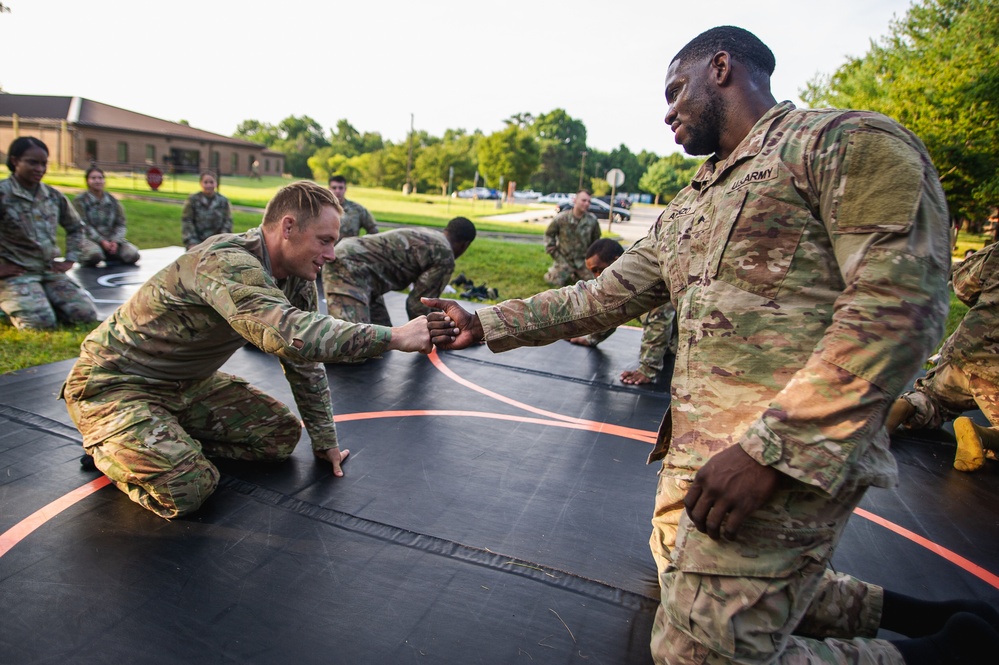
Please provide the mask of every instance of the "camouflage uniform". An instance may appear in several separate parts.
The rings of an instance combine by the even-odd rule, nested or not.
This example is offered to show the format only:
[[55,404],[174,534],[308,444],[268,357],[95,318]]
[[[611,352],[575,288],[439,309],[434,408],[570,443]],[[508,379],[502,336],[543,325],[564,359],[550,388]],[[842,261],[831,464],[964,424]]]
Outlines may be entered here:
[[[126,230],[126,221],[124,211],[119,201],[106,192],[99,200],[88,190],[74,198],[73,205],[87,226],[87,237],[82,242],[80,262],[84,265],[95,266],[101,261],[111,261],[130,265],[136,263],[139,258],[138,248],[125,240]],[[117,243],[117,253],[107,256],[99,242],[103,240]]]
[[[685,663],[829,662],[902,663],[901,656],[890,642],[873,639],[880,621],[882,589],[826,570],[848,516],[868,486],[891,487],[898,481],[884,426],[885,413],[941,335],[948,306],[949,237],[945,199],[925,148],[914,136],[883,115],[857,111],[799,110],[784,101],[768,111],[726,160],[709,159],[670,204],[650,231],[596,280],[478,310],[487,343],[494,352],[607,329],[671,299],[677,310],[679,343],[671,389],[672,401],[650,460],[663,459],[650,544],[659,569],[662,601],[653,630],[652,651],[658,662]],[[734,445],[784,474],[772,499],[744,522],[737,540],[714,541],[693,527],[681,502],[694,475],[713,455]]]
[[327,376],[321,362],[383,353],[392,335],[383,327],[347,323],[319,314],[315,281],[291,277],[281,281],[273,279],[265,243],[259,228],[242,234],[219,236],[196,246],[154,276],[84,341],[81,355],[62,390],[70,414],[98,468],[135,501],[164,517],[183,515],[197,509],[215,488],[219,473],[206,458],[212,456],[249,460],[280,460],[289,457],[300,436],[301,424],[289,408],[237,378],[217,371],[246,341],[279,358],[315,451],[323,451],[338,446]]
[[326,264],[323,270],[323,283],[329,314],[343,320],[391,326],[391,321],[381,295],[389,291],[404,289],[413,284],[406,302],[407,313],[410,319],[429,313],[430,309],[420,302],[421,297],[438,297],[447,285],[455,266],[455,258],[447,237],[440,231],[428,229],[402,228],[376,234],[347,239],[336,246],[336,260]]
[[941,349],[938,364],[915,383],[915,390],[902,396],[916,409],[905,425],[910,428],[938,428],[969,410],[980,409],[994,427],[999,427],[999,244],[992,244],[977,252],[955,267],[952,276],[953,289],[958,298],[971,308]]
[[232,215],[229,201],[219,193],[215,193],[212,197],[207,197],[201,191],[190,195],[184,206],[182,216],[182,237],[185,248],[189,248],[200,243],[209,237],[218,234],[232,232]]
[[545,233],[545,250],[554,260],[553,265],[549,268],[544,277],[547,282],[555,286],[565,286],[580,280],[592,279],[593,275],[585,266],[585,254],[590,245],[601,237],[601,230],[597,219],[591,212],[585,212],[582,218],[576,220],[573,210],[569,209],[558,214],[548,226]]
[[343,213],[340,220],[340,240],[350,237],[355,237],[359,236],[361,228],[365,229],[366,233],[371,234],[378,233],[379,229],[371,213],[363,206],[353,201],[345,199],[340,203],[343,209]]
[[18,265],[26,270],[22,275],[0,278],[0,308],[18,329],[43,329],[55,327],[58,319],[72,324],[98,321],[94,305],[79,285],[66,275],[53,270],[52,263],[61,253],[57,241],[56,224],[62,225],[66,233],[66,261],[75,261],[79,259],[85,228],[76,212],[62,194],[41,182],[35,195],[22,187],[13,176],[0,183],[0,263]]
[[[676,354],[677,338],[674,325],[675,311],[671,303],[667,303],[651,310],[642,318],[643,332],[641,342],[638,371],[652,381],[657,381],[663,368],[666,353]],[[600,333],[594,333],[586,336],[589,346],[594,347],[609,337],[617,328],[612,328]]]

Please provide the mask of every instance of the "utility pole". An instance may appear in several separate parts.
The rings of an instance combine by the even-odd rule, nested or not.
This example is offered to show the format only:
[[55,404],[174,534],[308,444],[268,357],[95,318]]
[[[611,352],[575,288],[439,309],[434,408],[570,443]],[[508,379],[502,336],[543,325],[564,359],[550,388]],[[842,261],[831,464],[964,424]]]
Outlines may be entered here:
[[581,151],[581,161],[579,181],[579,185],[577,191],[579,191],[583,189],[584,170],[585,166],[585,160],[588,152],[584,150],[585,151]]
[[407,162],[406,181],[408,188],[407,194],[413,194],[413,187],[411,177],[411,170],[413,158],[413,145],[414,123],[414,114],[411,112],[411,126],[409,135],[408,158]]

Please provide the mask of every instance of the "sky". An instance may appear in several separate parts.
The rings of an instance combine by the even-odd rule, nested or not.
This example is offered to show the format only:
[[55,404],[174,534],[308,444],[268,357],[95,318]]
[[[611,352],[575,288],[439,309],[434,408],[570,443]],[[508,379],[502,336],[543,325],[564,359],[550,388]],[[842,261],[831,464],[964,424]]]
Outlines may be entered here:
[[0,87],[7,93],[82,97],[173,121],[187,120],[192,126],[229,136],[246,118],[274,124],[291,115],[312,117],[328,132],[344,117],[358,130],[376,132],[396,143],[404,141],[411,125],[439,137],[448,129],[480,130],[487,134],[503,129],[505,119],[517,113],[541,114],[560,108],[586,125],[588,147],[608,152],[623,143],[635,153],[646,150],[662,155],[680,150],[662,119],[667,111],[662,88],[669,60],[691,38],[714,25],[736,25],[754,32],[773,50],[778,64],[771,83],[775,97],[800,103],[799,92],[816,74],[831,74],[849,58],[865,55],[872,41],[888,34],[891,19],[903,17],[911,0],[755,0],[674,1],[628,0],[547,0],[492,2],[469,0],[84,0],[2,0],[12,11],[0,14]]

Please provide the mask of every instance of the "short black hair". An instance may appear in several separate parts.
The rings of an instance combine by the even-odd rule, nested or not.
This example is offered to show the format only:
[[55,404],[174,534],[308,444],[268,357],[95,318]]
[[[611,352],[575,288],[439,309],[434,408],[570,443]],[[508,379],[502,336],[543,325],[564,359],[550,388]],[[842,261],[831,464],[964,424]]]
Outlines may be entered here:
[[464,217],[456,217],[449,221],[445,229],[445,231],[450,239],[456,242],[465,242],[470,243],[476,238],[476,228],[470,220]]
[[29,136],[23,136],[15,139],[9,146],[6,164],[11,173],[15,172],[15,167],[13,163],[13,158],[19,158],[28,150],[33,147],[38,147],[44,150],[48,156],[49,150],[46,145],[39,139]]
[[705,31],[686,44],[674,57],[670,63],[710,57],[721,51],[725,51],[744,65],[755,75],[771,76],[775,68],[775,58],[771,50],[754,34],[742,28],[731,26],[720,26]]
[[328,184],[335,182],[343,183],[345,186],[347,183],[347,179],[342,175],[337,174],[329,176]]
[[85,173],[85,180],[89,178],[90,173],[98,172],[102,175],[106,175],[104,171],[100,167],[93,165],[88,168]]
[[612,263],[624,253],[624,249],[622,245],[615,240],[608,238],[600,238],[592,243],[586,251],[584,258],[587,259],[596,255],[604,262],[608,264]]

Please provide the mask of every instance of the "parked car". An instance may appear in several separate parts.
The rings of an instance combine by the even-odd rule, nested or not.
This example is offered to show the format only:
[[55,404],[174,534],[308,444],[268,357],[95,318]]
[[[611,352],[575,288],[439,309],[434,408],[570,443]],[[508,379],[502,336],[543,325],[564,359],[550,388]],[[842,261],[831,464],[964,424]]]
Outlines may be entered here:
[[[589,211],[599,219],[608,219],[611,213],[611,206],[605,202],[599,199],[591,199]],[[614,222],[625,222],[630,221],[630,211],[621,207],[616,206],[613,208]],[[562,212],[573,207],[571,201],[557,206],[557,212]]]
[[532,190],[515,190],[513,194],[514,199],[529,201],[533,201],[538,200],[541,196],[541,194]]
[[[622,197],[617,197],[613,205],[627,209],[630,209],[632,205],[632,201],[630,199]],[[595,198],[609,204],[610,202],[610,196],[606,196],[593,197]]]
[[539,203],[548,203],[557,204],[570,203],[575,199],[575,194],[561,193],[551,193],[540,197],[537,201]]
[[458,191],[453,193],[451,197],[470,199],[484,199],[495,200],[500,198],[498,191],[496,190],[484,187],[477,187]]

